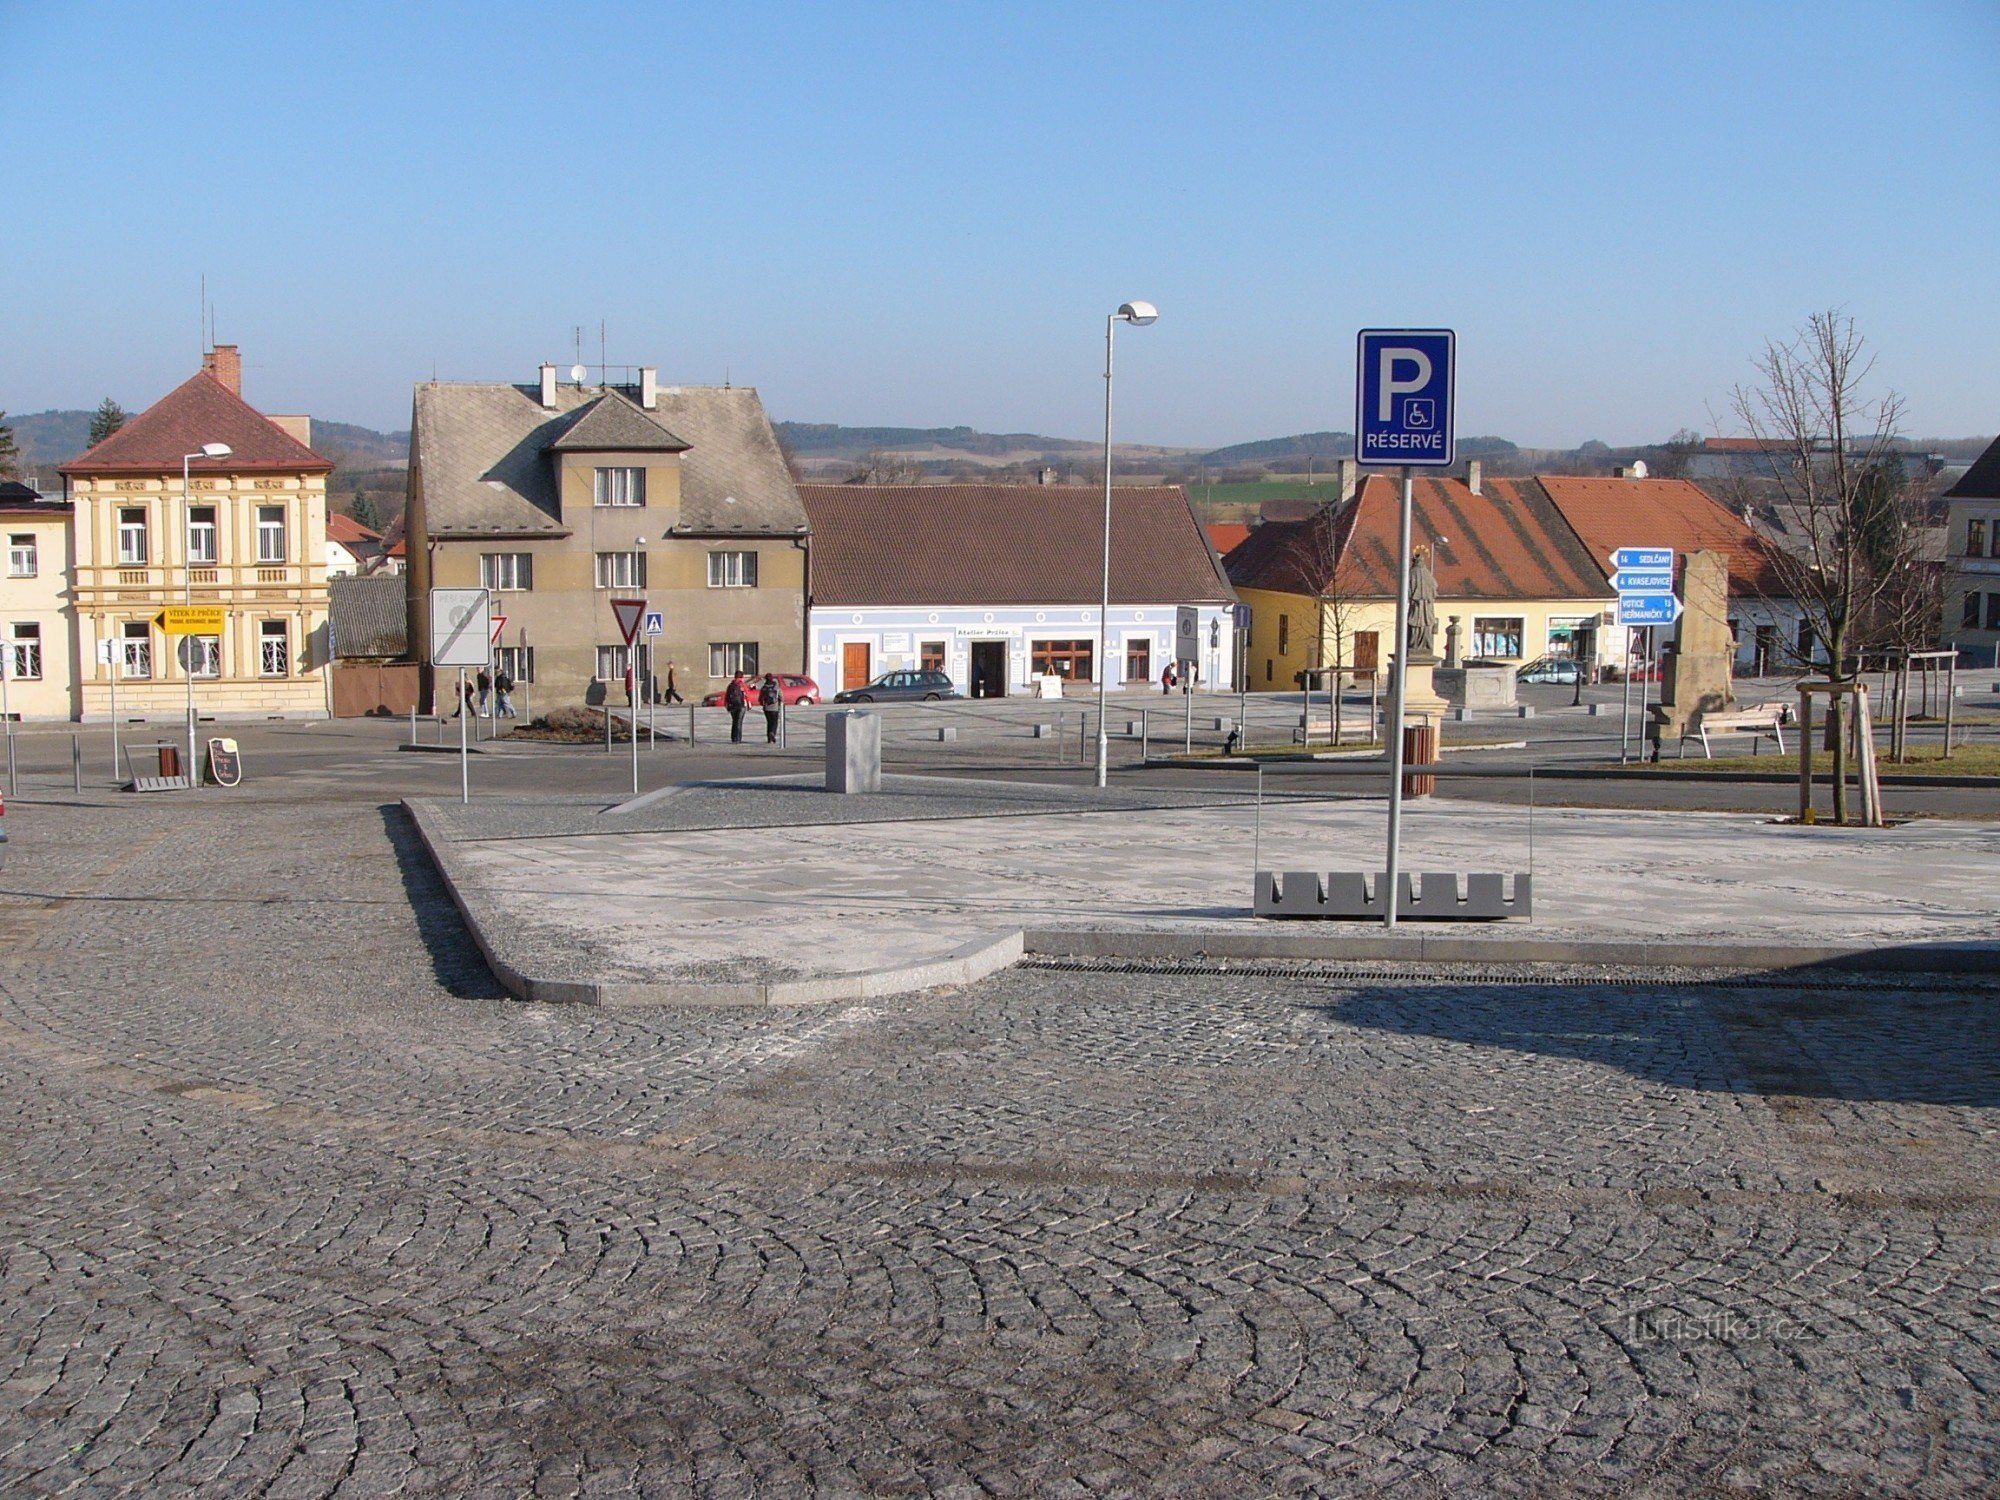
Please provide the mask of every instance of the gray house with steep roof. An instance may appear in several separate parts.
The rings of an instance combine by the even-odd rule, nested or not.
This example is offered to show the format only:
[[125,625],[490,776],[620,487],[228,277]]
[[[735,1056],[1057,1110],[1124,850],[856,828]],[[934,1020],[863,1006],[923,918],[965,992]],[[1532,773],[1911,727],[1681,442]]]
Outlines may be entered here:
[[549,364],[535,385],[422,383],[415,387],[406,514],[412,655],[429,659],[427,592],[433,587],[487,587],[505,624],[495,650],[495,666],[535,686],[535,705],[626,700],[627,653],[610,601],[643,597],[662,629],[651,638],[650,682],[663,691],[671,662],[679,690],[692,698],[721,686],[736,671],[803,671],[808,519],[755,389],[660,386],[647,368],[635,387],[560,383]]

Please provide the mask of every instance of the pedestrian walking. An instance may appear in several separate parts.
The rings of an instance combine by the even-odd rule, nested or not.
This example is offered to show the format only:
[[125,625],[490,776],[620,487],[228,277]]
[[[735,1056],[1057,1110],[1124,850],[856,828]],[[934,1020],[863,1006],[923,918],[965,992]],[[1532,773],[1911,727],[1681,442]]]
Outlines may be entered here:
[[481,668],[476,675],[477,703],[477,713],[484,717],[488,711],[493,680],[486,668]]
[[461,699],[452,717],[456,718],[467,713],[477,714],[477,698],[474,683],[468,679],[461,679]]
[[1162,695],[1170,695],[1175,685],[1176,677],[1173,662],[1168,662],[1164,667],[1161,675]]
[[513,679],[503,669],[495,675],[493,685],[496,716],[514,719],[516,715],[510,699],[516,685]]
[[778,740],[780,719],[783,705],[783,693],[774,675],[766,673],[758,692],[758,702],[764,713],[767,729],[767,744],[776,744]]
[[743,720],[748,705],[749,697],[743,674],[739,670],[724,691],[724,705],[729,712],[731,723],[731,742],[740,744],[743,740]]
[[685,701],[677,689],[676,676],[676,664],[671,658],[667,667],[663,702],[669,705]]

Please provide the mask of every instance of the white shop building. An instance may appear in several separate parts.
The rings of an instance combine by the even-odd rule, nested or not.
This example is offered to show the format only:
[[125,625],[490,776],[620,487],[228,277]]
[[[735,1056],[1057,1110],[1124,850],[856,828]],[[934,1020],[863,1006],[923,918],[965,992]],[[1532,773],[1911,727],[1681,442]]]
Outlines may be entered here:
[[[807,668],[828,696],[900,667],[944,670],[967,697],[1035,694],[1046,677],[1079,687],[1097,681],[1103,509],[1102,490],[1067,486],[799,486],[811,524]],[[1123,486],[1114,488],[1107,684],[1112,690],[1157,690],[1162,671],[1175,654],[1176,607],[1189,604],[1199,610],[1198,682],[1216,690],[1233,690],[1237,647],[1233,619],[1235,597],[1181,488]]]

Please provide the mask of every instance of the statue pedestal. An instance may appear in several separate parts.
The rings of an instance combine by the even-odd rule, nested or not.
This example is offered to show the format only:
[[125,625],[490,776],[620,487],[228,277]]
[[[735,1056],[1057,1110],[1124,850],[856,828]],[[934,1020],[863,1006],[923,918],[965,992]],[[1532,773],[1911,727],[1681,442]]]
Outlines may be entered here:
[[1450,705],[1436,690],[1433,680],[1433,675],[1439,664],[1435,655],[1424,653],[1412,655],[1407,665],[1404,692],[1404,711],[1406,718],[1427,714],[1435,721],[1441,719]]

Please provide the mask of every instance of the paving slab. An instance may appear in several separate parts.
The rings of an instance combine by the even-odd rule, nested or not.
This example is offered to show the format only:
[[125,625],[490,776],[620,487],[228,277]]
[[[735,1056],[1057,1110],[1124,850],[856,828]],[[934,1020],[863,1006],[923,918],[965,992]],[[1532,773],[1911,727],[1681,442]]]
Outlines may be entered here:
[[793,785],[693,786],[619,813],[602,804],[412,805],[464,912],[510,988],[542,981],[535,998],[639,1004],[702,998],[743,1003],[844,999],[976,978],[1030,947],[1046,951],[1301,955],[1784,965],[1863,950],[1950,947],[1959,965],[2000,966],[2000,828],[1981,823],[1917,822],[1886,830],[1803,829],[1759,816],[1415,804],[1405,812],[1403,870],[1533,872],[1536,896],[1532,921],[1405,924],[1393,935],[1370,923],[1261,921],[1250,913],[1253,869],[1374,872],[1383,864],[1383,809],[1367,802],[1199,797],[894,778],[901,796],[833,798]]

